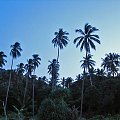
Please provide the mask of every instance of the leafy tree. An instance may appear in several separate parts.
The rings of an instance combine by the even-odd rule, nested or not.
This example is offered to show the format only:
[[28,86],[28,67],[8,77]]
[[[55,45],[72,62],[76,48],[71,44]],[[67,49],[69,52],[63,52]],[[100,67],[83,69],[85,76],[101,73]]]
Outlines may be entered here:
[[57,61],[58,63],[59,55],[59,50],[62,49],[67,46],[69,40],[67,35],[69,35],[69,33],[65,31],[62,30],[64,29],[59,29],[59,32],[55,32],[54,35],[55,33],[55,37],[52,41],[52,42],[54,45],[54,47],[58,47],[58,52]]
[[48,72],[51,76],[52,90],[53,91],[54,90],[58,79],[59,73],[58,74],[59,69],[59,65],[56,59],[53,59],[52,62],[50,61],[49,60],[50,64],[48,66]]
[[9,92],[11,80],[11,77],[13,64],[14,59],[16,59],[16,58],[21,56],[21,52],[22,50],[19,42],[15,42],[15,44],[11,45],[11,49],[10,54],[12,56],[12,60],[10,74],[8,84],[6,97],[5,104],[5,108],[6,110],[7,103]]
[[2,68],[5,64],[7,61],[6,62],[5,57],[7,57],[2,50],[0,53],[0,68]]
[[119,68],[118,68],[120,65],[120,55],[119,55],[115,53],[110,53],[105,55],[106,57],[103,59],[102,57],[102,61],[103,61],[101,65],[105,71],[105,69],[106,69],[108,73],[108,76],[110,74],[111,75],[112,74],[114,78],[114,75],[118,73]]

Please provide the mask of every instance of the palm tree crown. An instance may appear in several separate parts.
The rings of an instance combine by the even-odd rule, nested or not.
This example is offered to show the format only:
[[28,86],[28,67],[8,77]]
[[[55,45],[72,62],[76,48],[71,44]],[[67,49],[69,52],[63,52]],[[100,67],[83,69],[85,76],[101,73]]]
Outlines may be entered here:
[[24,65],[25,64],[21,63],[17,65],[17,70],[18,74],[23,74],[25,70]]
[[76,47],[80,46],[80,49],[82,52],[83,48],[84,48],[86,52],[86,53],[90,53],[90,47],[95,50],[96,50],[96,48],[94,42],[96,42],[100,44],[99,36],[91,33],[93,33],[94,32],[99,30],[95,27],[93,27],[87,23],[86,22],[84,29],[84,31],[80,29],[76,29],[76,32],[78,32],[82,35],[80,36],[76,38],[75,38],[73,43],[75,44],[77,41]]
[[102,61],[103,61],[101,65],[103,68],[104,69],[108,70],[106,71],[109,72],[111,75],[112,73],[114,77],[114,74],[118,72],[119,69],[118,68],[120,65],[120,55],[119,55],[115,53],[110,53],[105,55],[107,56],[103,59],[102,57]]
[[21,56],[21,53],[20,53],[22,50],[19,42],[17,42],[13,45],[11,45],[11,49],[12,47],[10,54],[13,58],[16,58]]
[[58,47],[58,54],[57,61],[59,58],[59,49],[62,49],[67,46],[69,40],[67,35],[69,35],[69,33],[65,31],[62,30],[64,29],[59,29],[59,32],[55,32],[55,37],[52,41],[52,42],[54,45],[54,47]]
[[82,58],[84,59],[79,62],[82,62],[81,67],[86,69],[86,71],[87,69],[89,73],[89,70],[93,68],[94,65],[95,67],[95,62],[96,61],[92,60],[92,56],[93,55],[89,54],[85,57]]
[[32,55],[33,57],[33,62],[34,69],[35,71],[36,67],[38,67],[40,63],[41,59],[38,54],[34,54]]
[[7,61],[3,58],[7,57],[2,50],[0,53],[0,67],[2,68],[5,64]]

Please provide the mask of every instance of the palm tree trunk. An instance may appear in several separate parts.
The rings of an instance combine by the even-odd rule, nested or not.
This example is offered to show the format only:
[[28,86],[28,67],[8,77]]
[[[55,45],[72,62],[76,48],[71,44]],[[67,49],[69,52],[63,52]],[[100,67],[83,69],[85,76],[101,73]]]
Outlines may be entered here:
[[5,107],[5,104],[3,100],[2,102],[4,111],[5,119],[7,120],[7,115]]
[[82,119],[83,106],[83,102],[84,92],[84,85],[85,73],[85,67],[84,70],[84,77],[82,82],[82,86],[81,97],[81,104],[80,115],[80,119]]
[[55,85],[54,82],[55,82],[52,76],[52,92],[53,92],[55,87],[53,86]]
[[8,99],[9,92],[11,80],[12,71],[13,63],[13,59],[12,57],[12,61],[10,73],[8,84],[7,92],[5,102],[5,112],[6,110]]
[[25,101],[27,90],[28,85],[29,73],[28,76],[26,80],[25,90],[24,95],[23,101],[23,105],[25,105]]
[[[34,98],[34,77],[33,79],[33,96],[32,94],[33,99],[32,103],[33,107],[33,120],[34,120],[34,101],[35,103]],[[35,76],[35,72],[34,70],[34,74]]]
[[91,87],[93,85],[91,77],[91,73],[90,75],[90,81]]
[[58,51],[57,62],[58,64],[59,56],[59,45],[58,47]]

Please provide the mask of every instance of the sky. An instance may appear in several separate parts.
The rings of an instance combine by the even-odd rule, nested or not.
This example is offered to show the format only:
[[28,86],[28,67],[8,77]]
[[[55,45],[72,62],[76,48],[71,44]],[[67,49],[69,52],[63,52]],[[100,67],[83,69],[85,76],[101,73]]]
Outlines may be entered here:
[[100,36],[101,45],[96,44],[96,51],[92,50],[91,51],[93,58],[96,62],[96,68],[100,68],[102,62],[101,58],[105,58],[105,54],[116,52],[114,53],[120,53],[120,47],[119,43],[120,35],[120,0],[0,0],[0,51],[3,51],[7,56],[7,63],[4,69],[9,69],[11,64],[10,47],[12,45],[16,42],[20,42],[21,46],[23,50],[20,57],[14,60],[14,69],[17,67],[15,66],[21,62],[25,64],[27,63],[27,59],[32,58],[32,54],[38,54],[41,58],[41,65],[37,68],[36,73],[38,77],[45,76],[49,78],[48,71],[49,60],[51,61],[55,58],[57,58],[57,48],[54,47],[51,41],[55,37],[54,32],[58,31],[60,27],[65,31],[69,32],[69,41],[68,45],[64,49],[60,51],[60,57],[59,61],[60,67],[60,78],[65,77],[70,77],[74,78],[80,73],[82,73],[82,69],[80,67],[80,60],[82,60],[84,55],[85,55],[85,51],[81,52],[79,48],[76,48],[75,44],[72,43],[74,39],[80,35],[74,31],[77,29],[83,29],[85,24],[88,23],[100,30],[95,33]]

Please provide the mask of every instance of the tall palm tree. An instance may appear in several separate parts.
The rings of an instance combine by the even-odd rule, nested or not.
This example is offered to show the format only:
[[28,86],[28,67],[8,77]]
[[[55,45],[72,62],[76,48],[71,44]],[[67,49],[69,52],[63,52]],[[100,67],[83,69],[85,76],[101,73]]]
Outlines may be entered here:
[[59,58],[59,50],[62,49],[67,46],[69,40],[67,35],[69,35],[69,33],[65,31],[62,30],[64,29],[59,29],[59,32],[55,32],[54,35],[55,33],[55,37],[52,41],[52,43],[55,45],[53,46],[58,48],[58,49],[57,62]]
[[101,68],[102,66],[104,70],[107,69],[105,70],[109,73],[107,74],[112,74],[114,78],[114,75],[118,72],[119,68],[118,68],[120,65],[120,55],[119,55],[115,53],[110,53],[105,55],[106,57],[103,59],[102,57],[102,61],[103,61],[101,65]]
[[75,38],[73,42],[74,44],[77,43],[76,46],[76,47],[80,46],[80,51],[84,50],[82,49],[84,48],[86,52],[86,54],[90,53],[90,48],[94,49],[95,51],[96,49],[94,42],[96,42],[100,44],[99,36],[95,34],[92,34],[96,31],[97,31],[99,30],[95,27],[92,27],[90,24],[86,23],[84,27],[84,31],[81,29],[76,29],[76,33],[77,32],[81,34],[79,37]]
[[[40,63],[41,59],[38,54],[31,55],[33,56],[33,62],[34,74],[35,76],[35,71],[36,67],[38,67]],[[33,99],[32,97],[33,101],[32,99],[33,105],[33,120],[34,120],[34,77],[33,80],[33,97],[32,95]]]
[[12,60],[10,74],[8,84],[6,97],[5,104],[5,108],[6,110],[7,103],[9,92],[11,80],[11,77],[13,64],[14,59],[16,59],[16,58],[21,56],[21,53],[22,49],[19,42],[15,42],[15,44],[11,45],[11,49],[10,54],[12,56]]
[[29,59],[28,61],[27,59],[27,64],[25,66],[26,73],[25,76],[27,76],[25,88],[24,96],[23,101],[23,105],[25,105],[26,93],[27,93],[28,81],[29,79],[32,75],[32,73],[34,69],[33,63],[33,59]]
[[[91,54],[87,54],[89,55],[85,55],[87,56],[82,58],[84,59],[79,62],[82,62],[81,66],[83,69],[83,79],[82,84],[81,97],[81,105],[80,116],[82,119],[82,113],[83,103],[84,89],[84,80],[86,77],[87,72],[91,73],[90,72],[90,70],[94,68],[92,67],[95,66],[95,61],[91,59],[92,57],[92,55]],[[92,82],[91,77],[90,75],[90,83],[92,87]]]
[[[89,54],[85,57],[82,58],[84,59],[79,62],[82,62],[81,67],[86,69],[85,70],[85,71],[90,73],[90,70],[94,68],[92,67],[95,66],[95,62],[96,61],[92,60],[92,56],[93,55]],[[90,82],[92,86],[92,81],[90,76]]]
[[[84,48],[86,52],[86,59],[88,55],[90,52],[91,47],[92,49],[96,50],[96,48],[94,42],[96,42],[100,44],[99,36],[95,34],[92,34],[96,31],[98,31],[98,29],[97,28],[90,25],[91,24],[86,23],[84,27],[84,31],[81,29],[75,29],[77,30],[75,31],[80,33],[80,36],[74,39],[73,43],[75,43],[73,44],[78,43],[76,45],[76,49],[79,45],[80,47],[80,51],[84,50],[82,49]],[[81,103],[81,117],[82,115],[82,107],[83,97],[82,97]],[[82,95],[83,96],[84,82],[84,81],[83,79],[82,90]],[[83,65],[84,69],[83,73],[85,74],[85,71],[86,67],[84,66]]]
[[19,80],[22,75],[23,77],[24,70],[25,72],[24,63],[21,63],[17,65],[17,67],[16,71],[18,75],[17,83],[17,87],[18,89]]
[[7,57],[2,50],[0,53],[0,68],[2,68],[5,64],[7,61],[6,62],[5,57]]
[[51,76],[52,90],[52,91],[55,90],[56,84],[58,79],[59,73],[58,74],[59,69],[59,65],[56,59],[53,59],[52,62],[50,61],[49,60],[50,64],[48,66],[48,72]]

